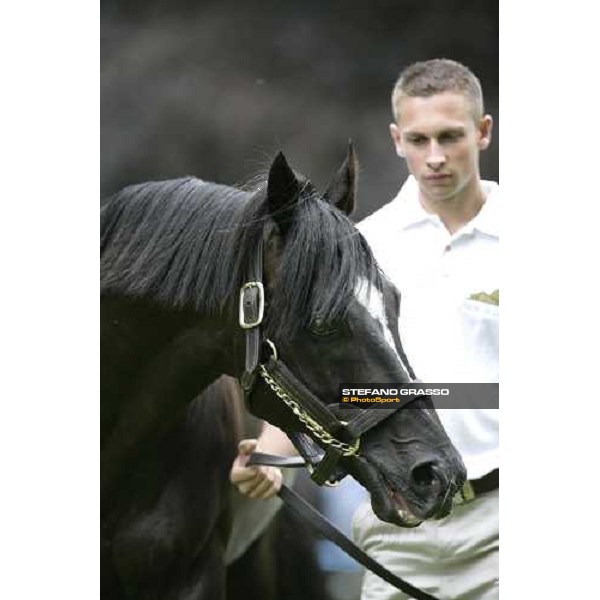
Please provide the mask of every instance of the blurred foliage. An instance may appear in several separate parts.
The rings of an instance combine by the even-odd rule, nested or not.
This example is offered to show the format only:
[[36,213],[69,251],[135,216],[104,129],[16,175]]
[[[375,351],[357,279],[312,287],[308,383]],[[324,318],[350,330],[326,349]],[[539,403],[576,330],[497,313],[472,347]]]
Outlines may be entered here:
[[387,131],[391,118],[389,97],[398,73],[409,62],[439,56],[454,58],[470,66],[480,76],[486,97],[486,108],[496,120],[494,143],[482,157],[482,176],[498,179],[498,3],[484,0],[408,0],[280,1],[103,0],[101,4],[101,142],[101,193],[108,194],[129,183],[191,174],[220,183],[240,184],[266,169],[276,152],[282,149],[293,166],[323,188],[344,157],[348,139],[353,138],[361,166],[358,219],[390,200],[406,174],[405,166],[396,156]]

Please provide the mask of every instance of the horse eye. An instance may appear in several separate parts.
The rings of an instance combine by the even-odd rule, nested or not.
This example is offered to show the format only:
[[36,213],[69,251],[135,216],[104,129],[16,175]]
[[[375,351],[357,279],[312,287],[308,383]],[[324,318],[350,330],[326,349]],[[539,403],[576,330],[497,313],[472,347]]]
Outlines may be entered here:
[[339,323],[335,321],[329,321],[322,318],[316,317],[312,322],[309,327],[309,331],[314,334],[319,336],[323,336],[328,335],[335,333],[338,329]]

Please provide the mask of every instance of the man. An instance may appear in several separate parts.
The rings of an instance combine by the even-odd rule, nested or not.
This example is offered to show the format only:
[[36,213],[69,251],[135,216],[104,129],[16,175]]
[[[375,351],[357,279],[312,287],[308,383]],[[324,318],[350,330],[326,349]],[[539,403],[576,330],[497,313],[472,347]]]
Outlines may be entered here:
[[[480,180],[479,153],[490,145],[493,119],[484,113],[480,82],[470,70],[455,61],[436,59],[411,65],[401,75],[391,96],[395,121],[389,128],[397,154],[405,159],[411,175],[395,199],[358,225],[383,269],[402,293],[400,330],[404,347],[416,375],[426,382],[498,382],[499,227],[497,184]],[[388,568],[429,593],[457,600],[489,600],[498,596],[498,410],[482,409],[446,409],[437,411],[449,435],[464,459],[470,482],[468,491],[475,490],[475,499],[461,500],[448,518],[424,523],[416,529],[404,530],[379,521],[365,503],[353,518],[356,542]],[[361,600],[399,600],[407,597],[368,572],[364,579]]]
[[[411,175],[395,199],[358,225],[384,271],[402,292],[400,327],[404,349],[418,378],[431,383],[498,382],[498,328],[499,274],[498,185],[480,180],[479,153],[490,145],[493,119],[484,113],[481,83],[467,67],[451,60],[437,59],[413,64],[403,71],[393,91],[392,102],[395,121],[389,128],[397,154],[405,160]],[[441,409],[438,414],[467,466],[469,484],[448,518],[424,523],[415,529],[404,529],[379,521],[366,501],[353,518],[356,542],[383,565],[416,586],[444,599],[465,600],[490,600],[498,597],[498,413],[495,409]],[[245,444],[231,471],[231,479],[243,491],[261,498],[278,490],[278,478],[273,472],[244,468],[251,445]],[[408,597],[369,572],[365,573],[361,600],[400,600]],[[258,442],[266,448],[279,444],[276,431],[271,431]]]

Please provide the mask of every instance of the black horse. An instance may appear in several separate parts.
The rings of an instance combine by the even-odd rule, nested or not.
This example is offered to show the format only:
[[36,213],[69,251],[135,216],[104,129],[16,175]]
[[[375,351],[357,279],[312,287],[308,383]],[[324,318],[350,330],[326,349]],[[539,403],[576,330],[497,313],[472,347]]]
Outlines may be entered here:
[[[147,489],[151,467],[169,473],[175,463],[157,450],[148,453],[183,417],[190,401],[222,373],[240,377],[247,366],[245,335],[238,322],[238,296],[256,262],[257,248],[264,248],[265,312],[263,329],[295,376],[320,402],[335,402],[341,381],[408,382],[413,378],[396,333],[399,295],[378,269],[367,245],[345,214],[351,212],[354,201],[354,159],[351,153],[323,198],[309,182],[292,171],[280,153],[270,168],[266,183],[252,193],[190,178],[141,184],[124,189],[102,204],[102,335],[101,486],[102,494],[103,560],[108,590],[122,583],[140,597],[220,598],[219,581],[207,596],[205,576],[221,560],[223,549],[197,542],[194,551],[195,576],[186,580],[189,563],[175,565],[164,577],[188,581],[184,589],[155,596],[143,593],[145,573],[161,553],[171,554],[184,537],[187,524],[211,514],[209,496],[203,514],[188,514],[172,490]],[[406,410],[398,410],[362,435],[359,450],[340,456],[339,464],[370,490],[374,511],[382,519],[402,525],[414,525],[423,519],[447,515],[452,497],[465,478],[464,466],[441,426],[428,398],[419,398]],[[314,433],[261,381],[254,391],[252,405],[258,414],[289,432]],[[118,543],[119,524],[136,510],[157,502],[171,515],[172,528],[164,530],[164,537],[147,544],[157,523],[150,518],[140,524],[139,536]],[[209,456],[189,467],[196,471],[199,490],[213,478]],[[323,435],[314,440],[323,446]]]

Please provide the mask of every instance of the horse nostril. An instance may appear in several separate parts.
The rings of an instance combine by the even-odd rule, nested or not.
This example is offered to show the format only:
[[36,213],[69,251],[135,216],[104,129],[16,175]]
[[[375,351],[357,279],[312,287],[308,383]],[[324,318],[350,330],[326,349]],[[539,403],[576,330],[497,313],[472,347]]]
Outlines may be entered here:
[[431,485],[437,477],[438,468],[434,461],[427,461],[412,468],[411,475],[412,481],[417,485],[425,487]]

